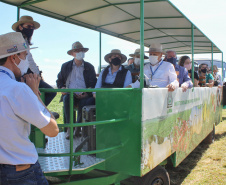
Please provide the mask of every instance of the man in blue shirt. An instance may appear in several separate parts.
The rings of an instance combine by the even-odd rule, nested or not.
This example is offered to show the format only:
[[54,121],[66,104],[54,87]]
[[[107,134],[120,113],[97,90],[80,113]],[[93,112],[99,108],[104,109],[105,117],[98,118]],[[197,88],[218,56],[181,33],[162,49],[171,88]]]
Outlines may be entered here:
[[[111,52],[104,57],[106,62],[109,63],[109,67],[108,65],[104,70],[102,70],[97,81],[95,88],[123,88],[127,86],[131,83],[132,83],[132,79],[131,72],[122,65],[126,60],[128,58],[123,54],[122,54],[120,50],[116,49],[113,49]],[[93,95],[94,95],[95,98],[95,92]]]
[[179,86],[182,87],[184,93],[188,88],[194,87],[193,86],[193,84],[189,76],[188,77],[188,72],[186,68],[183,67],[178,65],[177,62],[176,52],[173,50],[169,50],[167,51],[166,52],[166,57],[165,57],[167,62],[169,62],[174,65],[176,73],[177,73],[177,79],[179,82]]

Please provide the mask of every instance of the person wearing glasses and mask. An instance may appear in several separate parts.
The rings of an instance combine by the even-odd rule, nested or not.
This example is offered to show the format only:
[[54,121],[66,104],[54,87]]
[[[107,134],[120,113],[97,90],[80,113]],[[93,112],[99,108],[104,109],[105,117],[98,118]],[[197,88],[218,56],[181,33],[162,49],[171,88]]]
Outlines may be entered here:
[[[137,74],[138,76],[140,72],[140,49],[138,49],[140,48],[136,49],[134,53],[129,55],[131,57],[133,57],[134,62],[130,65],[125,68],[128,69],[132,74],[132,79],[134,83],[136,80],[135,78]],[[148,59],[148,57],[144,55],[144,59]]]
[[[105,55],[104,59],[109,64],[106,68],[102,70],[97,81],[95,88],[123,88],[127,86],[131,83],[132,83],[132,79],[131,72],[122,65],[127,59],[127,57],[123,54],[122,54],[120,50],[116,49],[113,49],[109,54]],[[97,94],[93,93],[93,96],[96,97],[95,95]]]
[[[173,91],[180,86],[177,80],[177,76],[174,67],[171,63],[163,61],[162,56],[164,53],[162,49],[162,45],[158,44],[151,44],[149,51],[146,52],[149,53],[149,59],[150,63],[146,64],[144,67],[144,72],[146,84],[150,86],[156,86],[162,88],[166,87],[167,89],[168,87],[168,91]],[[128,87],[136,88],[140,88],[140,83],[138,79],[136,82],[129,85]]]
[[[85,53],[89,50],[88,48],[84,48],[82,44],[78,41],[72,44],[72,49],[67,52],[67,54],[72,56],[74,58],[73,59],[67,62],[62,65],[61,70],[58,75],[58,78],[56,82],[58,88],[63,89],[67,88],[72,89],[79,89],[94,88],[96,83],[96,73],[93,65],[88,62],[84,61],[85,55]],[[93,97],[91,92],[78,92],[74,93],[74,105],[78,106],[77,123],[81,123],[82,121],[82,108],[86,105],[93,105],[95,104],[95,100]],[[70,123],[70,94],[68,93],[62,93],[64,106],[65,120],[66,123]],[[75,130],[74,135],[76,136],[80,136],[80,128],[76,127]],[[70,135],[70,129],[67,129],[66,138],[67,139],[69,139]]]
[[[32,45],[31,43],[31,39],[33,35],[34,31],[40,27],[40,25],[38,22],[34,21],[32,17],[30,16],[22,16],[17,22],[12,25],[12,29],[17,32],[21,32],[28,46]],[[22,66],[21,67],[21,71],[22,75],[31,73],[36,74],[41,76],[41,74],[38,67],[35,62],[31,53],[28,50],[27,55],[27,62],[23,62]],[[49,104],[56,95],[55,91],[50,93],[45,93],[45,105],[48,106]],[[39,88],[48,88],[53,89],[52,87],[41,79],[39,86]],[[19,81],[20,81],[20,79],[16,79]],[[55,112],[54,115],[56,114]]]
[[214,79],[213,75],[209,73],[209,74],[207,73],[208,67],[208,65],[204,63],[203,63],[199,65],[199,86],[202,87],[213,87],[214,83]]

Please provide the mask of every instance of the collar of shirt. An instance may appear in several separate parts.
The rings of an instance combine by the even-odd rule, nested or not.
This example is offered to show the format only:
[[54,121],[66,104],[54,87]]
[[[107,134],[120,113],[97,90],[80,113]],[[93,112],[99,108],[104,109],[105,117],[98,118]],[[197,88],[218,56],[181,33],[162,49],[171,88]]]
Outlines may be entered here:
[[[13,80],[14,79],[15,81],[15,76],[13,72],[9,69],[3,66],[0,66],[0,69],[4,70],[10,74]],[[6,73],[6,75],[7,75],[7,74]]]
[[73,68],[74,66],[79,67],[84,67],[84,61],[81,62],[83,63],[79,66],[76,65],[75,61],[73,61]]
[[[122,70],[122,65],[121,67],[120,65],[119,70],[113,73],[113,74],[118,72],[120,70]],[[111,67],[109,67],[109,74],[112,74],[111,71]]]

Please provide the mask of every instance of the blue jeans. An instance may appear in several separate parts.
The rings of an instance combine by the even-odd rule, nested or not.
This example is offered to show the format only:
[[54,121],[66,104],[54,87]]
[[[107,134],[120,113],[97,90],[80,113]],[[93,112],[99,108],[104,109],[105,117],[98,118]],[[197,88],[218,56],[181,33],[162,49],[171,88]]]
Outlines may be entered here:
[[37,162],[35,164],[31,164],[31,167],[25,170],[20,171],[16,171],[16,167],[14,165],[10,165],[0,164],[0,185],[47,185],[49,184],[42,172],[40,165],[37,160]]

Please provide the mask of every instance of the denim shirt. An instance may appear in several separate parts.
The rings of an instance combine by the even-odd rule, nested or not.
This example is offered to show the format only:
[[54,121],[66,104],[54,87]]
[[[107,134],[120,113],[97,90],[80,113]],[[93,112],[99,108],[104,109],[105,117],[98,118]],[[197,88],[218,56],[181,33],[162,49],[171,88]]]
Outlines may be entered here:
[[179,84],[180,86],[184,83],[186,83],[188,85],[188,89],[189,88],[193,87],[193,84],[190,77],[188,76],[188,72],[186,68],[183,67],[178,65],[179,64],[176,64],[175,69],[175,70],[177,74],[177,79],[179,80]]
[[[117,74],[119,70],[123,70],[122,69],[121,65],[118,71],[117,71],[112,74],[111,70],[111,66],[109,69],[109,71],[106,77],[105,82],[111,84],[113,84],[115,80]],[[125,88],[127,86],[132,83],[132,78],[131,73],[128,69],[125,80],[124,85],[123,87]],[[103,71],[105,70],[102,70],[98,78],[95,88],[101,88],[102,84],[102,79]]]

